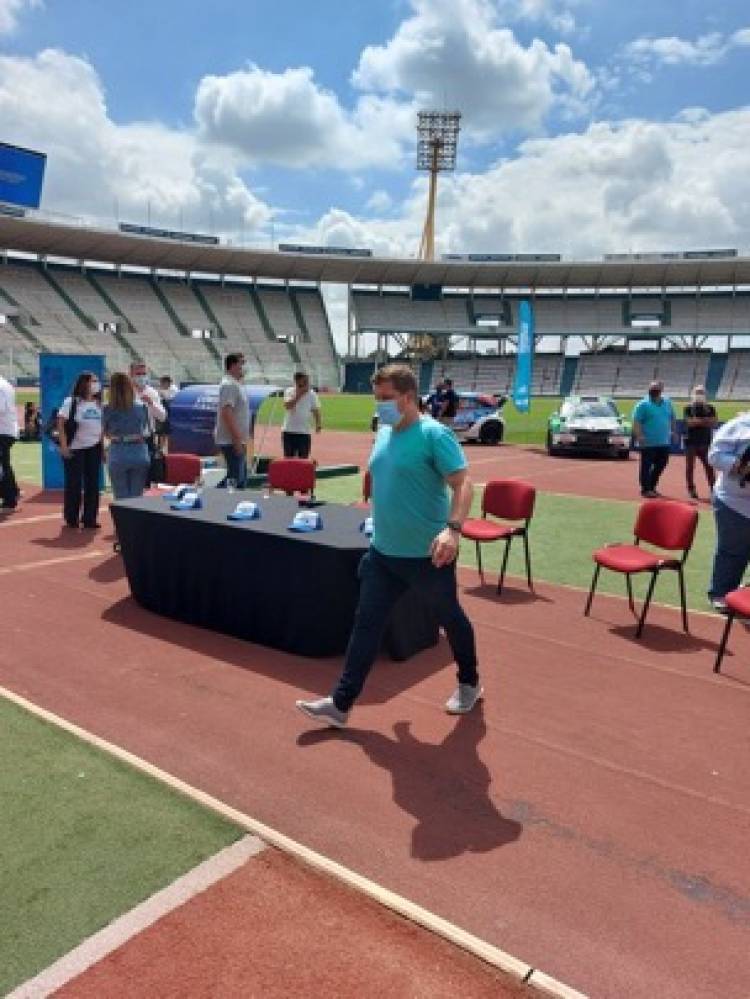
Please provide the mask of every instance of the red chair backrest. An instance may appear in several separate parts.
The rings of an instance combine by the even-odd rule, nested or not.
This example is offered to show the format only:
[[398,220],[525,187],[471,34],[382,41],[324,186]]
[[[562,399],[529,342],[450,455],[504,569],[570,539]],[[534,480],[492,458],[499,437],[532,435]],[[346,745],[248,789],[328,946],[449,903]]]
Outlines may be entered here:
[[484,490],[482,502],[482,508],[484,513],[506,520],[527,520],[531,518],[534,509],[536,492],[535,487],[526,481],[506,479],[508,480],[494,480],[487,483]]
[[644,501],[640,506],[634,530],[635,537],[658,547],[670,550],[689,550],[692,545],[698,521],[698,511],[693,507],[677,501],[656,499]]
[[363,502],[369,502],[371,498],[371,492],[372,482],[370,470],[364,472],[362,488],[363,487]]
[[300,492],[305,493],[314,491],[315,483],[315,464],[312,460],[296,458],[278,459],[271,462],[268,468],[268,479],[271,489],[279,489],[289,493],[294,492]]
[[193,484],[201,477],[201,462],[198,456],[190,454],[169,453],[165,455],[166,477],[166,484],[173,485],[179,485],[185,483]]

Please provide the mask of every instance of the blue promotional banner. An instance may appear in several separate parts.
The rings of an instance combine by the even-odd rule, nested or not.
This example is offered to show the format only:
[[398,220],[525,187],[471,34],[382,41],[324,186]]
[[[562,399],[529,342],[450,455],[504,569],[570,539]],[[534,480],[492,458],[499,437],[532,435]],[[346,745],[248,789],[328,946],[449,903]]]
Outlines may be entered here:
[[522,412],[528,412],[530,408],[534,347],[534,316],[532,304],[527,300],[521,300],[519,308],[518,347],[515,376],[512,397],[517,409]]
[[[93,355],[55,354],[39,354],[40,374],[40,403],[42,426],[45,427],[53,413],[70,393],[78,375],[85,371],[93,372],[103,384],[105,369],[105,355]],[[63,463],[58,448],[47,435],[42,435],[42,481],[44,489],[62,489],[64,484]]]

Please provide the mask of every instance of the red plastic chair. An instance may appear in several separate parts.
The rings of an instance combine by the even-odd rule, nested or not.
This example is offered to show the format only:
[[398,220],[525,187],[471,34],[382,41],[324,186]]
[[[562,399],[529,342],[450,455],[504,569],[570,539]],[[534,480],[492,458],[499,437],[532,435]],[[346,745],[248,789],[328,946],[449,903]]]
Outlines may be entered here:
[[714,667],[714,673],[719,673],[724,656],[729,635],[732,625],[736,617],[750,618],[750,587],[741,587],[727,594],[724,598],[727,608],[727,618]]
[[[596,565],[584,615],[589,614],[601,567],[625,574],[630,609],[635,613],[632,589],[631,575],[650,571],[651,576],[636,630],[636,639],[641,635],[657,578],[664,569],[678,572],[683,626],[684,631],[688,633],[688,624],[684,574],[683,569],[693,543],[698,520],[698,512],[694,507],[675,501],[655,499],[641,503],[635,525],[633,544],[614,544],[597,550],[592,554]],[[681,558],[669,557],[640,547],[641,541],[669,551],[682,551]]]
[[372,482],[371,478],[371,474],[368,469],[363,475],[362,486],[362,499],[351,504],[353,507],[363,509],[370,509],[371,491],[371,486]]
[[[501,594],[511,543],[514,537],[523,537],[528,587],[533,591],[528,535],[528,531],[534,509],[536,492],[534,485],[521,480],[495,480],[486,483],[482,500],[482,519],[468,519],[463,523],[462,536],[475,542],[479,572],[483,582],[484,575],[481,557],[481,544],[504,540],[506,545],[496,592]],[[503,524],[487,519],[488,515],[507,521],[523,521],[523,525],[513,524]]]
[[202,472],[201,462],[198,456],[190,454],[168,453],[165,457],[165,484],[176,486],[185,483],[194,484],[200,479]]
[[268,484],[271,489],[279,489],[290,495],[296,492],[314,494],[316,471],[315,462],[309,459],[293,458],[283,458],[272,461],[268,467]]

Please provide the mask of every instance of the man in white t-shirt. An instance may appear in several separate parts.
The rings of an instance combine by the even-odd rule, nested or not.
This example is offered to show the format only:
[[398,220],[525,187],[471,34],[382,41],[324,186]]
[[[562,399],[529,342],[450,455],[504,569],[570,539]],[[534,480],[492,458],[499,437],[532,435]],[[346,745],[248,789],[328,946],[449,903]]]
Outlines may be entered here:
[[18,437],[18,425],[15,390],[12,384],[0,375],[0,510],[11,510],[17,507],[19,492],[15,477],[10,460],[10,452]]
[[287,389],[284,394],[284,406],[286,411],[282,435],[284,458],[308,458],[311,450],[311,417],[314,422],[316,432],[320,433],[322,426],[320,404],[316,393],[310,386],[308,375],[303,372],[297,372],[294,376],[295,387]]

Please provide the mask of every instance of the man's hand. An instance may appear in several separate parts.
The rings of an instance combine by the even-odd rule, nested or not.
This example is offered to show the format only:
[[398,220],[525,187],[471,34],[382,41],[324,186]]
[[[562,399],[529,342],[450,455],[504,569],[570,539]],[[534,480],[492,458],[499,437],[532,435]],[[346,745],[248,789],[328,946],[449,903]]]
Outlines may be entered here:
[[245,451],[245,444],[241,441],[235,441],[233,444],[233,449],[236,455],[241,457]]
[[69,447],[65,446],[60,448],[61,457],[65,460],[69,459],[71,453]]
[[451,564],[457,557],[459,545],[459,537],[458,533],[447,527],[436,536],[431,545],[430,550],[430,554],[432,562],[435,567],[440,568]]

